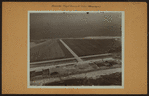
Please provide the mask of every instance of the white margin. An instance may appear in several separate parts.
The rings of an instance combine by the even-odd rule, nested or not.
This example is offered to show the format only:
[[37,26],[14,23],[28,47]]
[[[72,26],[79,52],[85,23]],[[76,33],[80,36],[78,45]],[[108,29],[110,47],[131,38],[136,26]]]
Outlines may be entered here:
[[[28,26],[27,24],[28,28],[27,37],[28,37],[27,42],[27,88],[49,88],[60,89],[58,88],[65,89],[69,89],[67,88],[76,89],[121,89],[119,88],[124,89],[124,47],[125,31],[125,12],[123,11],[56,11],[50,10],[52,11],[48,10],[50,11],[28,11]],[[64,13],[62,12],[81,13],[92,12],[94,13],[99,12],[97,13],[101,12],[108,13],[113,12],[111,13],[115,12],[118,13],[116,12],[121,12],[122,14],[122,23],[121,21],[122,29],[121,27],[122,35],[121,37],[122,41],[122,86],[116,86],[118,85],[112,86],[30,86],[30,13]]]
[[122,33],[122,38],[121,36],[122,42],[122,85],[124,89],[124,57],[125,51],[124,53],[125,41],[124,43],[125,39],[125,12],[123,10],[122,15],[122,23],[121,21],[122,29],[121,27]]
[[28,32],[27,37],[27,64],[28,62],[27,67],[27,88],[28,88],[32,87],[30,85],[30,12],[28,12],[28,23],[27,28],[28,26],[28,30],[27,34]]

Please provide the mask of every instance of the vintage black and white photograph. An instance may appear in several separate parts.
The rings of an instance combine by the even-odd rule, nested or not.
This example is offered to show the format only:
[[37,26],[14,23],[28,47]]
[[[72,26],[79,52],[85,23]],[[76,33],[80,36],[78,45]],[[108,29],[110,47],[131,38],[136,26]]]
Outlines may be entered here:
[[124,84],[124,11],[28,11],[28,70],[27,68],[28,74],[28,87],[31,88],[123,88]]

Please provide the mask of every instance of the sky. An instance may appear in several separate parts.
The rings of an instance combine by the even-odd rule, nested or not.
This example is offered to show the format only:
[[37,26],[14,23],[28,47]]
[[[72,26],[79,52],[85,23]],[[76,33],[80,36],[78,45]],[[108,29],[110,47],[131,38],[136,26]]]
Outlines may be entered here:
[[121,13],[115,12],[116,13],[112,12],[104,13],[103,12],[99,13],[95,12],[90,12],[87,14],[86,12],[82,13],[76,13],[65,12],[61,13],[30,13],[30,39],[33,40],[45,39],[58,38],[78,38],[82,37],[99,36],[121,36],[121,22],[122,18],[121,17]]

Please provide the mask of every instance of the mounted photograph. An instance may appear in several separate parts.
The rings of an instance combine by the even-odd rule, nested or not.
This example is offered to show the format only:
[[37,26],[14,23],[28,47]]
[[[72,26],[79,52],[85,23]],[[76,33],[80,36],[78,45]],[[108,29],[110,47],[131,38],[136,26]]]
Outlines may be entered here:
[[27,69],[28,83],[28,88],[124,88],[124,28],[124,11],[28,11],[28,55],[28,65]]

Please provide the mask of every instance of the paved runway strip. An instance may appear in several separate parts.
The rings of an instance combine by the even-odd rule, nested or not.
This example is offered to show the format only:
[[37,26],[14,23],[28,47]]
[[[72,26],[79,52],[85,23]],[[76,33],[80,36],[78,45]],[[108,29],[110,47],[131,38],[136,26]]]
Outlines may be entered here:
[[83,60],[79,57],[71,50],[69,46],[68,47],[66,43],[65,43],[60,39],[61,42],[69,51],[75,58],[78,62],[83,62]]

